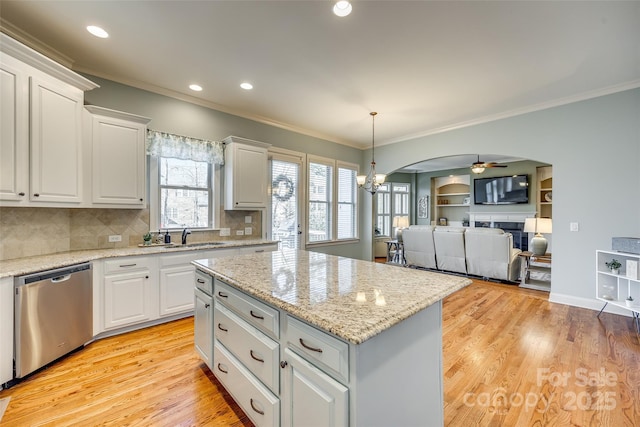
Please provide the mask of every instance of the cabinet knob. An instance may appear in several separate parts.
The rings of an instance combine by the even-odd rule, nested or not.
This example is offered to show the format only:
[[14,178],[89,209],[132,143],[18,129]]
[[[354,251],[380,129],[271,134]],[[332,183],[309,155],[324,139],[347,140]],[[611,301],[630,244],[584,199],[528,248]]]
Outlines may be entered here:
[[209,303],[205,303],[205,306],[203,307],[208,308],[210,307],[210,304]]
[[143,198],[138,199],[142,202],[143,200]]
[[286,361],[281,361],[280,363],[280,367],[284,369],[288,364]]
[[147,275],[146,274],[145,279],[149,279],[149,276]]

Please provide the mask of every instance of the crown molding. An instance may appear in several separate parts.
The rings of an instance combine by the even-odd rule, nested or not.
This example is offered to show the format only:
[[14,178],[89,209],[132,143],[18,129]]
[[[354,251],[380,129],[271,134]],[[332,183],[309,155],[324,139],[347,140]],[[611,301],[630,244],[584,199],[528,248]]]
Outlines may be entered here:
[[67,68],[72,69],[74,61],[69,57],[38,39],[30,35],[6,20],[0,17],[0,31],[30,48],[51,59]]

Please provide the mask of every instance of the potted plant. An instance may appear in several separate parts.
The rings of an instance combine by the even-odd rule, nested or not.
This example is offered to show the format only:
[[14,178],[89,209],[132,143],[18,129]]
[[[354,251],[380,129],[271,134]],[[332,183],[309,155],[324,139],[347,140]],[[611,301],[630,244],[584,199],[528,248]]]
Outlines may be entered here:
[[149,246],[147,245],[151,245],[152,237],[151,233],[149,232],[147,232],[143,237],[144,245]]
[[621,266],[621,264],[618,260],[614,259],[613,259],[609,262],[605,262],[605,265],[610,269],[611,273],[615,274],[619,274],[619,270]]
[[627,307],[632,307],[633,305],[633,301],[634,301],[632,296],[628,296],[625,301]]

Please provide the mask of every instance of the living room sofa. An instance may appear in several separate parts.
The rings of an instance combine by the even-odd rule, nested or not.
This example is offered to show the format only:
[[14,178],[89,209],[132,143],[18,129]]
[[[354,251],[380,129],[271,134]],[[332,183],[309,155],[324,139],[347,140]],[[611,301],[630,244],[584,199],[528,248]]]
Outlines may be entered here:
[[432,269],[512,282],[517,282],[520,270],[520,249],[514,248],[512,235],[497,228],[465,228],[461,227],[412,225],[402,233],[405,257],[408,266]]

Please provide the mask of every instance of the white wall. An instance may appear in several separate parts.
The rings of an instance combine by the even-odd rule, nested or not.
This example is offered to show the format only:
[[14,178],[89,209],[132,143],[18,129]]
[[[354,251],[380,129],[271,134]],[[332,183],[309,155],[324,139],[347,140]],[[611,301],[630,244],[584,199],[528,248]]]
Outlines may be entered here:
[[[551,299],[599,309],[602,304],[595,300],[595,249],[611,249],[611,237],[626,236],[640,237],[640,88],[501,120],[376,148],[377,167],[380,172],[387,173],[421,160],[458,154],[493,153],[530,159],[553,165],[553,263]],[[579,222],[580,232],[569,232],[569,222]]]

